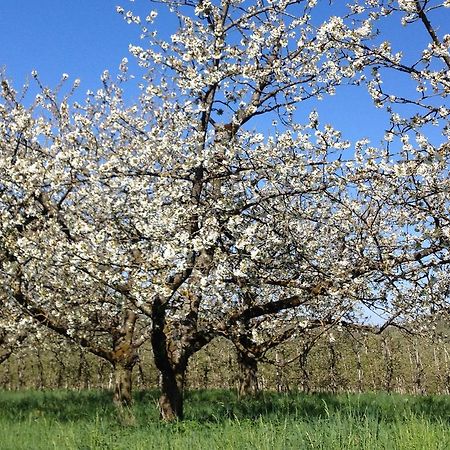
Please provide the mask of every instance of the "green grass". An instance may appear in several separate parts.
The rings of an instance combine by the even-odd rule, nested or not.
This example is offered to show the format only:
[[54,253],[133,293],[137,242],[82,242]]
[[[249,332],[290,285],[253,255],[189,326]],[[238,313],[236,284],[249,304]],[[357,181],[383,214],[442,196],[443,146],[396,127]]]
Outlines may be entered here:
[[369,449],[402,449],[433,450],[450,448],[450,398],[443,396],[408,396],[377,394],[345,395],[318,394],[314,395],[265,393],[256,398],[239,401],[231,391],[193,391],[186,395],[186,421],[168,424],[159,422],[156,404],[157,392],[140,392],[135,394],[135,403],[129,416],[119,418],[111,404],[111,394],[106,392],[86,391],[34,391],[12,392],[0,391],[0,450],[99,449],[180,449],[184,450],[243,449]]

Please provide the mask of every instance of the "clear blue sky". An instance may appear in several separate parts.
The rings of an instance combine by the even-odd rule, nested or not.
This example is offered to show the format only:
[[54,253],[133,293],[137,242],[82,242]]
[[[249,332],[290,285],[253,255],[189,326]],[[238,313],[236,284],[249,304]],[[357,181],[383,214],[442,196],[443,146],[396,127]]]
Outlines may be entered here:
[[122,57],[128,55],[128,44],[133,41],[138,41],[138,31],[136,27],[127,26],[115,10],[118,0],[0,0],[0,66],[6,65],[8,77],[13,79],[16,85],[21,84],[33,69],[37,70],[45,83],[53,87],[60,78],[62,73],[68,73],[72,79],[81,78],[83,87],[87,89],[97,84],[101,73],[105,68],[116,69]]
[[[68,73],[71,79],[80,78],[82,91],[98,88],[100,75],[105,68],[115,73],[122,58],[128,55],[128,43],[139,43],[139,27],[126,24],[121,16],[116,13],[116,4],[135,10],[144,17],[153,8],[161,11],[156,23],[160,31],[169,33],[168,17],[158,6],[147,0],[137,0],[131,4],[128,0],[0,0],[0,66],[6,66],[8,77],[12,79],[16,87],[20,86],[30,74],[33,69],[37,70],[42,81],[51,87],[55,87],[63,73]],[[348,87],[343,89],[345,93],[324,101],[319,108],[322,116],[327,122],[333,123],[336,128],[344,130],[346,137],[354,139],[365,136],[372,137],[375,141],[381,138],[384,133],[379,125],[385,114],[369,106],[368,96],[362,89],[358,91]],[[399,47],[412,49],[424,36],[408,28],[402,29],[397,24],[394,35],[387,30]],[[441,22],[441,32],[445,31],[450,32],[450,16],[448,22],[443,18],[438,18]],[[306,109],[314,107],[307,104]]]

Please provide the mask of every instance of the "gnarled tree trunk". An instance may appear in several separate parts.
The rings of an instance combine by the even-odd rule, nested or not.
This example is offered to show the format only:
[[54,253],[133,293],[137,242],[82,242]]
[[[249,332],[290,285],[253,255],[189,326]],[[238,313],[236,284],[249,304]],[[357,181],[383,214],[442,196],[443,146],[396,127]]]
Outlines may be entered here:
[[153,326],[151,336],[151,341],[154,357],[155,364],[161,375],[160,381],[161,391],[161,395],[159,401],[161,419],[168,421],[172,421],[183,418],[183,391],[184,371],[178,370],[178,374],[174,369],[174,365],[168,347],[167,337],[165,332],[166,318],[165,306],[159,299],[155,299],[152,311],[152,316]]
[[126,407],[131,405],[132,401],[132,371],[138,360],[136,350],[133,345],[133,341],[134,329],[137,317],[135,313],[131,311],[126,311],[124,317],[122,326],[113,335],[113,350],[111,354],[111,362],[114,372],[114,392],[113,401],[116,406],[121,407]]
[[121,363],[116,363],[113,368],[114,370],[114,391],[113,400],[114,404],[118,407],[130,406],[132,402],[132,373],[133,365],[128,365]]

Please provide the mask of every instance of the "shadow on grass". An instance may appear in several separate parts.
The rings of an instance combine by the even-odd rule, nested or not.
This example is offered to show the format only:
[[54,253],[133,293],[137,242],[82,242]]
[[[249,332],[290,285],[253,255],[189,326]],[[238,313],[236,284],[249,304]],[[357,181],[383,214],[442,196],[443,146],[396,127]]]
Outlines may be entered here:
[[[380,393],[348,394],[306,394],[300,393],[282,394],[271,392],[264,392],[254,397],[239,399],[235,392],[218,390],[196,390],[187,392],[185,398],[185,412],[186,420],[204,424],[211,423],[217,424],[232,420],[303,421],[314,421],[336,416],[346,417],[356,420],[372,419],[378,422],[393,422],[414,417],[422,417],[429,420],[450,423],[450,396],[425,396],[391,395]],[[60,422],[75,421],[94,421],[100,417],[104,420],[115,422],[117,418],[117,412],[112,403],[112,393],[107,391],[22,391],[16,392],[0,391],[0,417],[4,420],[15,421],[29,421],[43,418]],[[135,392],[132,412],[140,425],[158,422],[157,400],[159,393],[155,390]]]
[[186,417],[198,422],[219,421],[232,419],[243,420],[247,419],[254,420],[259,418],[278,421],[293,420],[312,421],[338,415],[358,420],[363,420],[367,418],[385,422],[393,422],[414,417],[423,417],[432,421],[441,421],[450,423],[450,396],[429,396],[391,395],[384,393],[343,394],[333,394],[321,393],[309,394],[299,393],[281,394],[273,392],[264,392],[254,397],[238,399],[235,393],[230,391],[191,391],[186,394]]
[[112,396],[110,392],[104,391],[67,391],[63,390],[53,391],[48,390],[44,391],[6,391],[0,392],[0,415],[8,419],[19,421],[38,419],[44,417],[48,419],[54,419],[61,422],[68,421],[91,420],[101,413],[108,416],[114,413],[114,408],[112,404]]

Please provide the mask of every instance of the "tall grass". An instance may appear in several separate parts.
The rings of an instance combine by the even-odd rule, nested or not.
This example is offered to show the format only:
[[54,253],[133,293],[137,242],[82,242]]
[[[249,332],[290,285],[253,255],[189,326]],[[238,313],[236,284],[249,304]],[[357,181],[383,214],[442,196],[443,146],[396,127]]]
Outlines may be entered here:
[[170,424],[160,423],[156,406],[157,392],[140,392],[136,394],[134,407],[128,413],[133,421],[118,416],[111,403],[110,393],[90,391],[35,391],[13,392],[0,391],[0,450],[95,449],[178,449],[183,450],[208,449],[369,449],[405,449],[430,450],[450,448],[450,398],[443,396],[420,397],[378,394],[344,395],[318,394],[314,395],[265,393],[256,398],[239,401],[231,391],[191,391],[186,396],[186,421]]

